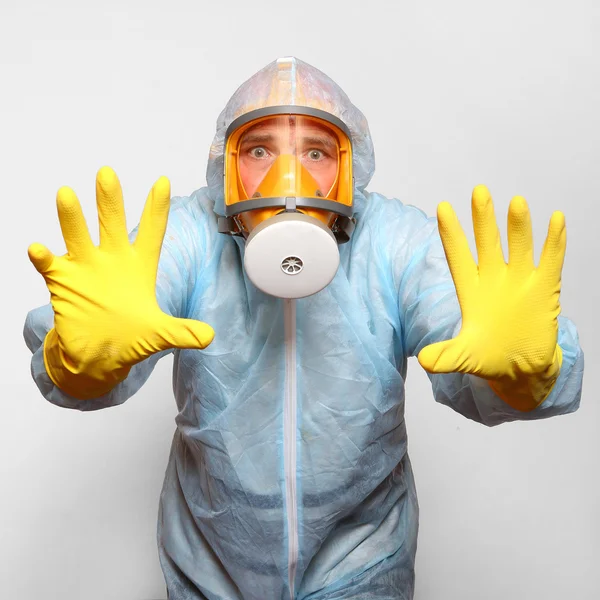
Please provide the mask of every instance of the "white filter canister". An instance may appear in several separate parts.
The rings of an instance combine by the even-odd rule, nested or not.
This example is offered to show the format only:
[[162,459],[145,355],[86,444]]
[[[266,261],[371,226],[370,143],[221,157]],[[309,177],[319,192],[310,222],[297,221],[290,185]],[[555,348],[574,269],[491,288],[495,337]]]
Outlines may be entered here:
[[265,293],[282,298],[302,298],[316,293],[328,285],[336,274],[340,260],[337,241],[328,227],[317,219],[297,212],[280,213],[260,223],[250,234],[246,242],[244,261],[244,267],[248,276],[254,285]]

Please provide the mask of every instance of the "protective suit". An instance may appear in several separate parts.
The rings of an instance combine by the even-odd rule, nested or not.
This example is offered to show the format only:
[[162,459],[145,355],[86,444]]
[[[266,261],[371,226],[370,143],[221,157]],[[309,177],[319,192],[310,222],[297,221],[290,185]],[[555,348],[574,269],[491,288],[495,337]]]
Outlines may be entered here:
[[[159,265],[156,292],[161,309],[170,315],[202,320],[213,326],[217,336],[205,350],[175,350],[173,383],[178,410],[174,439],[161,496],[158,526],[159,553],[171,600],[361,599],[408,600],[413,597],[418,508],[407,445],[404,411],[407,360],[427,345],[452,338],[460,328],[461,312],[435,220],[403,202],[364,191],[374,171],[374,152],[366,120],[334,82],[313,67],[295,59],[271,63],[240,87],[219,117],[207,171],[208,186],[186,197],[173,199]],[[224,135],[231,122],[248,111],[276,105],[297,105],[328,111],[345,123],[353,139],[354,207],[356,227],[349,241],[339,246],[340,265],[331,283],[314,295],[295,300],[277,298],[257,290],[243,270],[245,239],[218,233],[217,215],[224,215]],[[431,375],[435,399],[471,419],[489,426],[513,420],[546,418],[578,409],[584,360],[572,322],[560,316],[558,341],[563,357],[559,375],[544,403],[534,410],[522,413],[506,404],[482,378],[456,373]],[[50,305],[29,312],[24,334],[32,355],[32,374],[44,397],[58,406],[92,411],[121,404],[143,385],[163,351],[134,366],[124,381],[103,397],[81,401],[68,396],[53,384],[44,367],[42,344],[53,323]]]

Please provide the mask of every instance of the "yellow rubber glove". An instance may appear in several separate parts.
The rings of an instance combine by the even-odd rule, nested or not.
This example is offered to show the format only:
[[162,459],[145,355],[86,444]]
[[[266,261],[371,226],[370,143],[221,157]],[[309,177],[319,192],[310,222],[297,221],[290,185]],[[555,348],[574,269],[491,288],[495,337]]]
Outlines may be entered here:
[[100,230],[100,245],[93,246],[78,199],[70,188],[62,187],[57,194],[58,215],[68,254],[57,258],[44,246],[35,243],[29,247],[29,257],[36,268],[43,276],[50,292],[54,316],[54,327],[47,335],[44,342],[44,357],[46,369],[54,384],[69,395],[82,400],[102,396],[127,377],[132,366],[155,353],[172,348],[202,349],[212,342],[214,332],[211,327],[199,321],[175,318],[162,312],[156,299],[155,288],[160,251],[167,224],[170,201],[170,183],[164,176],[156,182],[148,196],[135,242],[131,244],[128,238],[121,187],[116,175],[109,167],[103,167],[97,174],[96,193]]
[[564,214],[556,211],[552,216],[538,268],[534,265],[531,221],[527,202],[521,197],[512,198],[508,214],[508,234],[509,262],[505,262],[491,197],[485,186],[477,186],[472,195],[472,215],[479,265],[472,257],[466,237],[450,204],[445,202],[438,205],[438,226],[462,313],[462,325],[458,336],[450,340],[430,345],[422,349],[418,356],[419,363],[430,373],[460,372],[473,374],[488,380],[493,390],[512,407],[524,411],[535,409],[548,395],[557,378],[562,360],[561,350],[557,343],[561,275],[566,247],[566,232]]

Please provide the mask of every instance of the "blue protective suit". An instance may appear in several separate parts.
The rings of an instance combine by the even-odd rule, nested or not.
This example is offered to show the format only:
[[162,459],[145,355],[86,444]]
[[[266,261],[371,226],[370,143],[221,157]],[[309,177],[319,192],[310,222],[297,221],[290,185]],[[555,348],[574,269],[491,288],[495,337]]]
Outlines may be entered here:
[[[218,233],[214,209],[222,200],[222,130],[236,113],[240,95],[268,98],[264,102],[289,103],[290,98],[260,96],[256,80],[281,77],[282,69],[269,66],[238,91],[222,115],[209,166],[209,187],[173,201],[159,267],[157,294],[161,307],[171,315],[202,320],[214,326],[216,339],[205,351],[174,351],[174,390],[178,408],[177,425],[161,497],[158,530],[159,553],[171,600],[371,599],[408,600],[413,597],[418,508],[409,457],[404,416],[404,385],[408,357],[416,355],[425,345],[452,337],[460,326],[460,311],[435,222],[413,207],[363,190],[374,166],[367,126],[348,104],[338,87],[327,90],[352,131],[357,148],[356,229],[350,242],[340,247],[341,265],[332,283],[316,295],[293,302],[266,296],[251,285],[243,270],[244,241]],[[575,411],[580,401],[583,357],[572,322],[560,317],[559,343],[564,354],[561,373],[549,397],[533,412],[519,413],[496,396],[486,382],[470,375],[452,374],[431,376],[435,398],[469,418],[490,426],[517,419],[537,419]],[[32,373],[47,400],[63,407],[92,410],[121,404],[143,385],[161,355],[156,355],[134,367],[125,381],[104,397],[83,402],[69,397],[53,385],[44,369],[41,344],[54,319],[48,305],[28,313],[24,336],[33,354]],[[321,81],[320,89],[332,84],[318,70],[294,60],[294,70],[302,69]],[[305,85],[303,99],[315,97]]]

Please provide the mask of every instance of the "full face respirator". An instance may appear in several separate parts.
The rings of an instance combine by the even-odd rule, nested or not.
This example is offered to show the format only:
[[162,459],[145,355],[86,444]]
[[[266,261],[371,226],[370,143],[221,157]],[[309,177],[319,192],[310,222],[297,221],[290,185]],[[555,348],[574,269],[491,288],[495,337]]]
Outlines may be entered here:
[[232,123],[226,133],[224,164],[225,215],[219,217],[219,232],[245,237],[244,267],[249,279],[265,293],[282,298],[299,298],[312,295],[327,286],[336,274],[340,259],[337,245],[348,241],[354,229],[353,205],[352,149],[350,133],[342,121],[325,111],[299,106],[279,106],[255,110],[241,116]]

